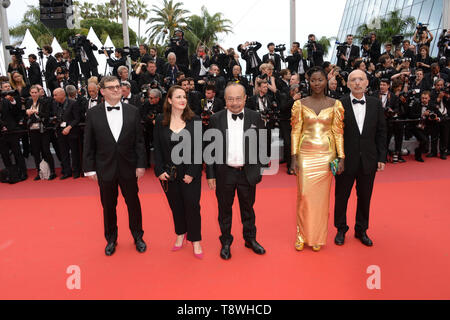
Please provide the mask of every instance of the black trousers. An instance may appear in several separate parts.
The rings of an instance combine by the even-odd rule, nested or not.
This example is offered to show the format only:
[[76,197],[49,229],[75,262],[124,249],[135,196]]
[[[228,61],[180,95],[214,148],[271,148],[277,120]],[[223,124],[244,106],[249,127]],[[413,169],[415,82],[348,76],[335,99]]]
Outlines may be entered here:
[[347,224],[346,214],[348,202],[353,186],[356,180],[357,204],[355,231],[357,233],[365,232],[369,226],[369,218],[370,204],[376,172],[376,171],[370,174],[364,174],[362,164],[360,163],[358,171],[355,175],[349,175],[344,173],[340,175],[336,175],[335,200],[334,219],[334,224],[338,231],[347,232],[349,228]]
[[400,154],[401,150],[403,141],[404,131],[404,124],[399,122],[392,121],[388,121],[387,132],[387,150],[389,150],[389,146],[392,136],[394,136],[395,148],[395,152]]
[[12,165],[11,159],[9,153],[11,151],[13,155],[15,161],[15,165],[19,167],[23,175],[27,175],[27,169],[26,165],[25,160],[21,151],[19,141],[19,134],[16,133],[6,134],[1,138],[2,140],[1,146],[2,152],[2,158],[6,168]]
[[201,241],[201,221],[200,208],[201,186],[201,178],[194,178],[190,185],[181,180],[166,183],[168,187],[166,194],[167,199],[172,212],[176,235],[182,235],[187,233],[187,240],[192,242]]
[[422,154],[427,152],[428,150],[428,138],[423,129],[419,128],[415,125],[413,125],[408,128],[412,135],[416,137],[416,138],[419,142],[419,146],[415,151],[415,158],[420,158]]
[[125,179],[118,177],[111,181],[103,181],[99,178],[98,182],[100,189],[101,202],[103,207],[104,227],[104,234],[108,243],[116,241],[118,236],[117,217],[116,209],[119,185],[128,209],[129,225],[132,235],[135,241],[142,238],[143,234],[142,225],[142,215],[140,201],[138,195],[139,188],[138,190],[137,178],[131,179]]
[[291,127],[290,120],[281,120],[280,123],[280,132],[283,139],[283,158],[287,163],[287,168],[289,169],[291,165],[291,132],[292,128]]
[[255,202],[256,190],[256,186],[253,186],[248,183],[244,170],[227,167],[226,171],[227,181],[223,181],[217,180],[216,189],[216,195],[218,202],[219,215],[218,219],[221,232],[220,240],[223,245],[230,245],[233,241],[233,236],[231,235],[232,219],[232,208],[236,192],[237,191],[243,228],[243,238],[248,241],[256,238],[255,213],[253,207]]
[[438,154],[438,140],[439,142],[439,152],[441,155],[446,153],[448,142],[449,131],[448,121],[443,122],[427,123],[426,129],[426,133],[431,136],[431,153]]
[[57,136],[59,147],[61,153],[61,157],[62,175],[77,175],[81,173],[80,159],[79,142],[79,136],[71,133],[67,135],[62,134],[61,130],[59,130]]
[[50,140],[49,133],[47,132],[40,133],[39,130],[30,130],[31,149],[35,162],[36,168],[39,172],[39,167],[41,160],[41,154],[44,159],[49,165],[51,172],[54,173],[55,169],[54,159],[50,151]]
[[151,157],[151,153],[150,149],[153,143],[153,123],[148,123],[144,125],[144,140],[146,152],[147,160],[147,164],[149,168],[151,165],[151,160],[150,162]]

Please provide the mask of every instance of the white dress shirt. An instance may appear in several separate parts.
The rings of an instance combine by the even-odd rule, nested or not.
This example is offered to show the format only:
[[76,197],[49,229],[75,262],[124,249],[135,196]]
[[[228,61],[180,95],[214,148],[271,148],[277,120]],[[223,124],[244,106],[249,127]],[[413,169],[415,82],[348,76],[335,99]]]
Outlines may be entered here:
[[[354,95],[350,93],[350,98],[352,105],[352,106],[356,120],[360,133],[361,135],[363,131],[363,127],[366,113],[366,106],[367,102],[364,94],[362,98],[363,99],[358,99],[353,96]],[[361,100],[365,101],[365,104],[353,103],[353,99]]]
[[[228,142],[227,165],[235,167],[239,167],[244,165],[244,143],[243,145],[244,137],[244,119],[240,119],[239,117],[235,120],[233,120],[231,111],[227,110],[228,136]],[[244,110],[241,111],[244,113]]]
[[[105,100],[105,110],[108,123],[109,127],[114,138],[117,143],[118,140],[122,129],[123,123],[123,110],[121,102],[120,102],[114,106],[120,106],[120,110],[113,110],[109,111],[108,112],[107,107],[115,107],[106,102]],[[91,171],[93,172],[89,172],[85,173],[85,176],[92,176],[96,174],[96,171]]]
[[381,97],[383,109],[386,109],[388,94],[389,93],[381,93]]
[[92,101],[93,98],[90,98],[89,101],[88,109],[90,109],[100,103],[99,102],[98,100],[99,98],[98,96],[94,99],[98,101]]

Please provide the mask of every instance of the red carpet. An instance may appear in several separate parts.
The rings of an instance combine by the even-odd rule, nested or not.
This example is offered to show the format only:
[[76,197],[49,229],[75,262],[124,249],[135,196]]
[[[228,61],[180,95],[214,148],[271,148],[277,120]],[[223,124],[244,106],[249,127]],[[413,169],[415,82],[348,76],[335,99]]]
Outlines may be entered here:
[[[170,210],[152,170],[148,171],[144,180],[140,182],[144,229],[148,250],[144,255],[136,252],[128,226],[126,207],[121,196],[118,205],[119,244],[113,257],[104,256],[103,220],[97,185],[87,179],[56,181],[28,181],[14,185],[0,184],[0,299],[450,299],[450,267],[449,244],[450,207],[449,202],[450,162],[437,159],[427,159],[423,165],[409,158],[406,164],[388,165],[386,172],[377,175],[372,204],[369,234],[374,242],[374,247],[366,248],[353,235],[355,196],[353,192],[349,208],[348,220],[351,229],[342,248],[334,245],[335,228],[330,214],[328,243],[318,254],[307,248],[302,252],[296,252],[293,246],[295,239],[295,202],[296,198],[295,177],[286,175],[284,165],[277,176],[264,177],[257,190],[256,212],[257,218],[258,240],[267,250],[266,256],[258,256],[244,246],[237,200],[235,204],[233,231],[232,260],[224,261],[219,257],[220,243],[218,239],[217,205],[214,193],[206,189],[205,183],[201,201],[204,257],[202,261],[194,258],[190,244],[178,252],[170,252],[175,238]],[[81,270],[81,290],[70,290],[66,287],[67,267],[77,265]],[[379,266],[381,271],[381,290],[367,289],[367,268],[372,265]]]

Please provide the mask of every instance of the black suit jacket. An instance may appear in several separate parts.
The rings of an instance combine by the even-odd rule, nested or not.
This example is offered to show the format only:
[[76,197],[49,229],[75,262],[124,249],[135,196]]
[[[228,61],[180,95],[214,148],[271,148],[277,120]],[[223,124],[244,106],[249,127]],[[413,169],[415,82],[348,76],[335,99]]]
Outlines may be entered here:
[[53,115],[57,116],[61,122],[66,122],[67,126],[71,126],[72,128],[69,135],[78,136],[79,131],[78,123],[79,124],[81,120],[81,112],[82,114],[81,107],[76,100],[66,99],[62,105],[53,100]]
[[56,59],[51,55],[49,55],[46,63],[44,75],[47,82],[51,82],[56,81],[56,77],[55,72],[58,66],[58,63]]
[[[225,104],[223,100],[215,96],[212,107],[212,112],[215,113],[216,113],[224,109],[225,108]],[[204,111],[207,105],[207,100],[206,98],[201,100],[201,110]]]
[[[395,112],[400,112],[400,108],[399,103],[400,103],[399,99],[393,92],[389,91],[388,92],[388,96],[386,104],[386,108],[390,108],[389,107]],[[381,101],[382,101],[382,97],[380,92],[379,91],[375,91],[373,95],[373,96]]]
[[[246,108],[250,109],[254,111],[260,112],[259,107],[258,95],[253,95],[247,99],[246,106]],[[267,93],[267,107],[270,107],[274,101],[276,99],[269,93]]]
[[[177,179],[182,180],[186,174],[194,178],[201,178],[202,168],[201,155],[198,163],[195,163],[195,152],[202,152],[202,140],[195,141],[196,135],[194,134],[195,122],[196,124],[201,135],[202,122],[199,117],[195,116],[192,120],[187,121],[185,127],[191,138],[188,142],[190,145],[190,151],[191,151],[189,163],[175,164],[172,162],[171,151],[172,153],[171,143],[178,143],[171,141],[172,131],[170,130],[170,126],[164,126],[162,123],[163,119],[163,115],[158,115],[156,119],[153,134],[154,139],[153,140],[155,164],[155,175],[158,177],[165,172],[167,172],[166,165],[175,165],[177,168]],[[196,150],[196,147],[200,149]]]
[[[359,57],[360,55],[360,50],[359,46],[354,45],[352,44],[350,51],[349,59],[354,59]],[[345,60],[344,60],[339,57],[338,62],[338,66],[340,66],[343,70],[345,66]]]
[[[139,109],[140,111],[142,108],[142,104],[140,95],[136,94],[131,94],[131,99],[125,99],[129,101],[125,103],[127,103]],[[122,100],[124,100],[123,98]]]
[[132,179],[136,178],[136,168],[146,168],[146,154],[139,110],[135,107],[124,103],[122,104],[123,120],[123,126],[118,141],[116,142],[108,124],[104,102],[88,110],[85,130],[84,143],[83,166],[85,172],[95,171],[99,179],[103,181],[111,181],[115,178],[120,177],[124,179]]
[[0,131],[4,125],[9,131],[19,129],[18,122],[18,120],[20,116],[20,111],[21,111],[18,103],[15,105],[11,104],[9,100],[2,98],[0,98]]
[[[274,65],[275,71],[280,72],[281,68],[281,58],[279,54],[275,53],[274,54],[274,59],[273,57],[274,63]],[[267,63],[269,60],[269,54],[267,54],[263,56],[263,60],[262,61],[263,63]]]
[[[258,156],[256,163],[250,163],[250,150],[252,153],[252,157],[256,157],[255,151],[258,155],[259,138],[259,130],[264,129],[264,124],[260,116],[260,114],[245,107],[244,114],[244,137],[246,132],[255,131],[258,141],[256,145],[250,146],[249,139],[244,139],[244,155],[245,159],[244,170],[247,180],[250,185],[255,185],[261,181],[262,177],[261,166],[261,162]],[[227,153],[227,144],[232,143],[231,141],[227,141],[227,131],[228,127],[227,114],[228,110],[223,110],[213,115],[210,119],[209,128],[219,129],[223,138],[223,150],[218,150],[219,154],[215,154],[216,158],[220,158],[220,153],[222,154],[223,158],[215,160],[215,163],[211,164],[207,164],[206,170],[208,179],[217,179],[217,183],[227,183],[226,167]],[[218,161],[221,163],[216,163]]]
[[39,84],[42,85],[42,80],[40,67],[38,63],[36,62],[32,63],[31,63],[29,68],[28,71],[28,77],[31,85]]
[[366,111],[362,134],[360,133],[350,99],[350,95],[346,95],[341,100],[345,110],[344,117],[344,139],[345,161],[345,167],[344,174],[356,175],[358,171],[361,162],[364,174],[370,174],[377,171],[378,162],[386,163],[387,149],[386,145],[387,133],[387,127],[383,109],[380,100],[366,95]]
[[[197,81],[201,79],[199,75],[201,68],[200,60],[198,59],[197,54],[193,54],[191,58],[191,74],[193,78]],[[209,56],[206,56],[206,58],[203,64],[205,68],[209,68],[210,64],[210,60]]]

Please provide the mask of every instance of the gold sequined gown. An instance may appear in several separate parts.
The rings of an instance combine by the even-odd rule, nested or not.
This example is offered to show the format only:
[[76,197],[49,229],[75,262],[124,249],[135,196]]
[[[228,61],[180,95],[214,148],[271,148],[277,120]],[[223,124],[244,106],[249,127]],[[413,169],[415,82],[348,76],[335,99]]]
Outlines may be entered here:
[[318,115],[311,109],[304,105],[298,100],[293,104],[291,121],[292,127],[292,155],[296,155],[299,169],[297,177],[297,237],[302,239],[305,244],[311,246],[321,246],[326,244],[329,209],[329,204],[332,176],[330,164],[336,157],[345,158],[344,151],[343,131],[344,109],[340,101],[336,100],[333,106],[322,110]]

